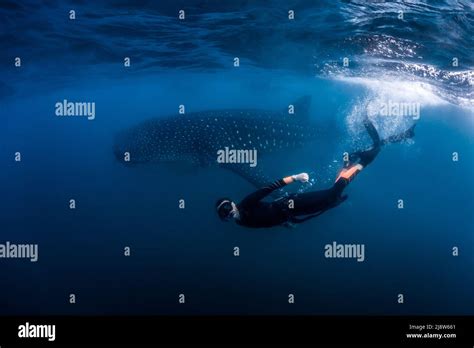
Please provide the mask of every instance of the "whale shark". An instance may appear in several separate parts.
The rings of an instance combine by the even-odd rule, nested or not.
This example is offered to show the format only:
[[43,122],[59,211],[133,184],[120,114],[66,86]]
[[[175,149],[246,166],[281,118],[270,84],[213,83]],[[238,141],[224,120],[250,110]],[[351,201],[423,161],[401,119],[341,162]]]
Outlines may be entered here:
[[311,100],[310,96],[305,96],[280,110],[242,109],[226,109],[202,111],[151,119],[142,122],[118,133],[115,138],[114,149],[115,156],[119,161],[128,166],[133,166],[145,163],[186,162],[198,167],[216,166],[230,170],[242,177],[255,186],[260,187],[268,183],[269,179],[261,165],[254,165],[247,163],[235,163],[238,161],[218,162],[219,153],[252,151],[258,158],[273,153],[281,153],[285,151],[298,149],[313,141],[318,134],[318,129],[310,117],[310,108]]

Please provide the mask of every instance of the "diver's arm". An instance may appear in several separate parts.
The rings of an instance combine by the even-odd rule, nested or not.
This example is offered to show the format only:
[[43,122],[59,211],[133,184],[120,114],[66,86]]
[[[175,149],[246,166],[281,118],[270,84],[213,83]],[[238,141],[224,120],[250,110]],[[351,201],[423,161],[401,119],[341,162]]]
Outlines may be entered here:
[[242,206],[247,206],[255,204],[268,195],[274,191],[283,187],[296,181],[307,182],[309,178],[308,174],[304,173],[295,175],[289,176],[275,181],[267,186],[264,187],[258,190],[244,198],[240,204]]
[[294,181],[291,177],[285,177],[285,178],[277,180],[270,184],[258,190],[247,196],[241,201],[240,206],[247,207],[251,206],[255,204],[268,195],[274,191],[283,187]]

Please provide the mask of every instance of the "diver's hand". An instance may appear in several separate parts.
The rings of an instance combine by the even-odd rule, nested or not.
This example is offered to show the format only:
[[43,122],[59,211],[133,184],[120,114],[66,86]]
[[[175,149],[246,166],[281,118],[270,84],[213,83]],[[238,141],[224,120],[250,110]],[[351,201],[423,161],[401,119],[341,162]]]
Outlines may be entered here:
[[302,173],[294,175],[291,176],[294,181],[298,181],[302,183],[308,182],[309,180],[309,175],[306,173]]

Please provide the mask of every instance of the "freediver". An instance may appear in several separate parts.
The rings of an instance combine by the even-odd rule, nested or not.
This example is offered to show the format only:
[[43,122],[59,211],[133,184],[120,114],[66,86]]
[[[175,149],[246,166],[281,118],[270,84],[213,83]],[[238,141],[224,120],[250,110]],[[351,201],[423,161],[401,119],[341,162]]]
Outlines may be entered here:
[[377,131],[371,121],[367,117],[364,121],[364,125],[374,144],[369,149],[355,152],[349,155],[349,159],[338,175],[333,186],[328,189],[310,192],[290,194],[276,199],[270,202],[263,201],[264,198],[276,190],[297,181],[303,183],[309,181],[308,173],[302,173],[282,178],[258,190],[244,198],[239,204],[228,198],[221,198],[216,203],[216,211],[221,220],[226,221],[234,220],[239,225],[252,228],[261,228],[281,225],[288,226],[306,221],[319,215],[328,210],[337,206],[347,199],[347,195],[342,195],[343,191],[356,175],[371,163],[380,151],[381,146],[387,143],[400,141],[414,136],[414,125],[403,133],[381,140]]

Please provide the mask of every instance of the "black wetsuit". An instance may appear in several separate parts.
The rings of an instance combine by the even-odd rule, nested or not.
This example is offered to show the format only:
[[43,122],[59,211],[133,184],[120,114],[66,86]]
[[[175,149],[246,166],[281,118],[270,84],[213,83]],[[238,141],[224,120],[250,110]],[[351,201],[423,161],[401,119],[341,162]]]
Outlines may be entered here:
[[237,224],[248,227],[258,228],[275,226],[287,223],[299,223],[306,219],[299,219],[298,216],[305,216],[322,213],[328,209],[334,207],[344,200],[340,196],[347,183],[346,179],[341,179],[329,189],[304,193],[294,194],[269,202],[261,201],[268,195],[275,190],[281,188],[286,185],[282,178],[265,187],[260,189],[249,195],[237,205],[241,219],[236,220]]
[[[239,211],[240,217],[236,222],[240,225],[255,228],[268,227],[290,223],[300,223],[318,215],[339,204],[348,197],[341,197],[342,192],[349,182],[345,179],[341,177],[331,188],[324,190],[294,194],[269,202],[261,201],[267,196],[275,190],[281,188],[286,185],[283,179],[278,180],[267,186],[249,195],[237,205]],[[365,127],[373,141],[373,145],[369,150],[355,152],[350,155],[350,160],[349,164],[359,163],[364,167],[371,163],[379,152],[382,143],[374,126],[367,119],[364,123]]]

